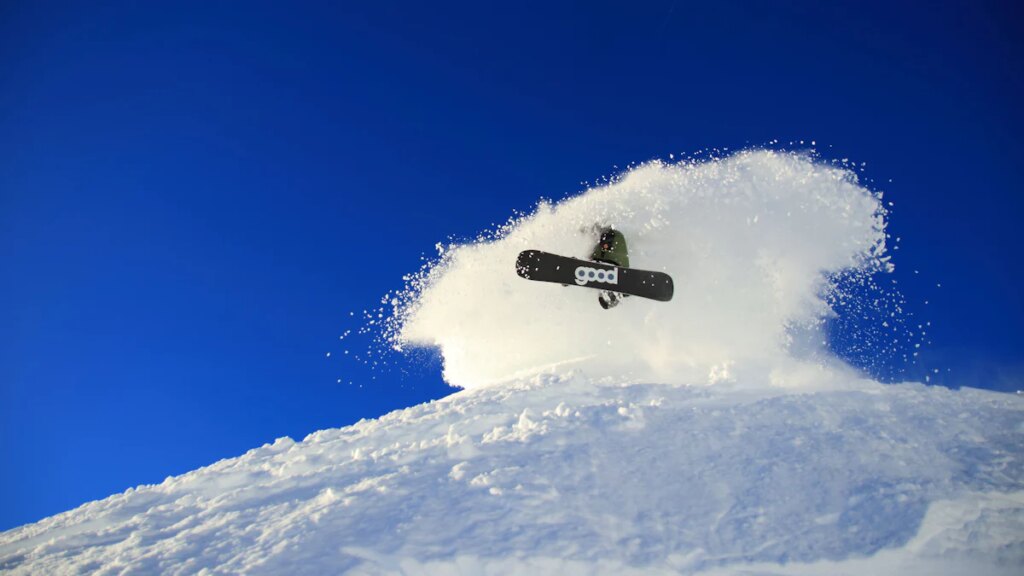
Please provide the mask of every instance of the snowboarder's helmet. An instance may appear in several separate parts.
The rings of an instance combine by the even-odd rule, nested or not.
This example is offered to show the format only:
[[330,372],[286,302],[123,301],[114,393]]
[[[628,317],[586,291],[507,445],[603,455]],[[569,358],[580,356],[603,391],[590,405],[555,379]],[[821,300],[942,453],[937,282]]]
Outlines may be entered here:
[[614,243],[615,239],[615,235],[614,231],[608,230],[603,233],[601,237],[600,242],[602,249],[606,250],[610,250]]

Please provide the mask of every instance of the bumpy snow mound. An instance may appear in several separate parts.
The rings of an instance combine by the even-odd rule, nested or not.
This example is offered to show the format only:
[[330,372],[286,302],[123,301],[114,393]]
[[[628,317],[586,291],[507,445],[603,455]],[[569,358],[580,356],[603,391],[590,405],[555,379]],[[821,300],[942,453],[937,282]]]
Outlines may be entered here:
[[285,439],[154,486],[145,486],[0,535],[0,571],[12,574],[433,574],[900,574],[1019,574],[1024,558],[1024,406],[1020,397],[984,392],[848,381],[842,390],[811,391],[762,386],[603,385],[573,376],[538,378],[506,386],[472,390],[345,428],[315,433],[300,443]]
[[[757,374],[793,356],[792,329],[811,330],[831,311],[825,300],[828,272],[885,267],[885,214],[878,196],[858,185],[855,174],[795,154],[758,151],[702,163],[666,164],[655,162],[635,168],[613,183],[553,205],[544,205],[498,232],[497,239],[452,247],[417,283],[398,309],[397,341],[402,345],[438,347],[443,356],[445,380],[464,389],[540,373],[578,369],[596,378],[609,376],[636,381],[688,382],[750,367]],[[595,291],[526,281],[517,276],[513,266],[519,251],[530,248],[587,258],[596,241],[595,225],[612,225],[626,234],[633,267],[667,271],[675,278],[676,296],[669,304],[633,298],[608,313],[599,309]],[[800,342],[820,344],[821,338],[804,338]]]

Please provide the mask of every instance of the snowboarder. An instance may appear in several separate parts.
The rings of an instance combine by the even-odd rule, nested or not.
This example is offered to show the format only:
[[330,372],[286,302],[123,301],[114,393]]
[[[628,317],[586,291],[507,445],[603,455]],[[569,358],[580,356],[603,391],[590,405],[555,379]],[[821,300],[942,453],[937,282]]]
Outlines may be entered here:
[[[610,227],[601,228],[600,238],[590,257],[592,261],[605,263],[624,268],[629,268],[629,261],[626,241],[622,233]],[[598,299],[602,308],[607,309],[616,306],[625,294],[605,290],[600,293]]]
[[622,233],[609,227],[596,229],[599,234],[599,240],[590,256],[590,261],[531,249],[520,252],[516,260],[516,273],[522,278],[533,281],[556,283],[566,287],[573,286],[593,288],[601,291],[598,301],[605,310],[614,306],[623,298],[630,295],[665,302],[672,300],[674,290],[673,279],[665,272],[630,268],[626,242]]

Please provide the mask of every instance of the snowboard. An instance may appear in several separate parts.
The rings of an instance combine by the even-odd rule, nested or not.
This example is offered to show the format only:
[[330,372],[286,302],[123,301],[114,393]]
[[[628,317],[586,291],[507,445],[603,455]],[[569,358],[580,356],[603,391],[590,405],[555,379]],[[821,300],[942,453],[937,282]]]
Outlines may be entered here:
[[520,253],[516,262],[516,271],[519,276],[529,280],[580,286],[668,302],[673,297],[674,287],[672,278],[663,272],[649,271],[632,268],[625,268],[603,263],[577,259],[536,250],[527,250]]

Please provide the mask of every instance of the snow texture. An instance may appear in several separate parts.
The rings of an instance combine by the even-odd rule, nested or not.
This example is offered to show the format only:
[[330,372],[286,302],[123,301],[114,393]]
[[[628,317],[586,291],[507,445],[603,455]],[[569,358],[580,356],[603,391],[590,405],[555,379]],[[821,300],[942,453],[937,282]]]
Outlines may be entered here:
[[[826,296],[837,273],[885,270],[885,215],[878,196],[859,186],[854,175],[798,155],[750,151],[707,164],[643,165],[614,182],[513,222],[492,239],[450,248],[399,297],[391,335],[399,346],[436,346],[444,356],[444,377],[463,390],[442,400],[311,435],[297,443],[288,438],[153,486],[143,486],[0,535],[0,571],[12,574],[404,574],[409,575],[544,574],[881,574],[1022,574],[1024,564],[1024,397],[976,390],[878,384],[828,354],[818,327],[831,313]],[[519,250],[531,248],[584,256],[595,238],[594,223],[616,226],[627,234],[635,266],[665,270],[676,276],[676,299],[667,304],[632,298],[610,312],[599,309],[594,291],[533,283],[517,278],[512,265]]]
[[852,379],[843,389],[815,390],[722,384],[714,386],[616,385],[572,376],[539,377],[513,385],[472,390],[345,428],[317,432],[298,444],[287,438],[155,486],[145,486],[0,535],[0,570],[14,574],[181,574],[204,573],[287,574],[823,574],[1019,574],[1024,562],[1023,401],[1015,396],[966,389],[959,391],[915,385],[886,386]]

